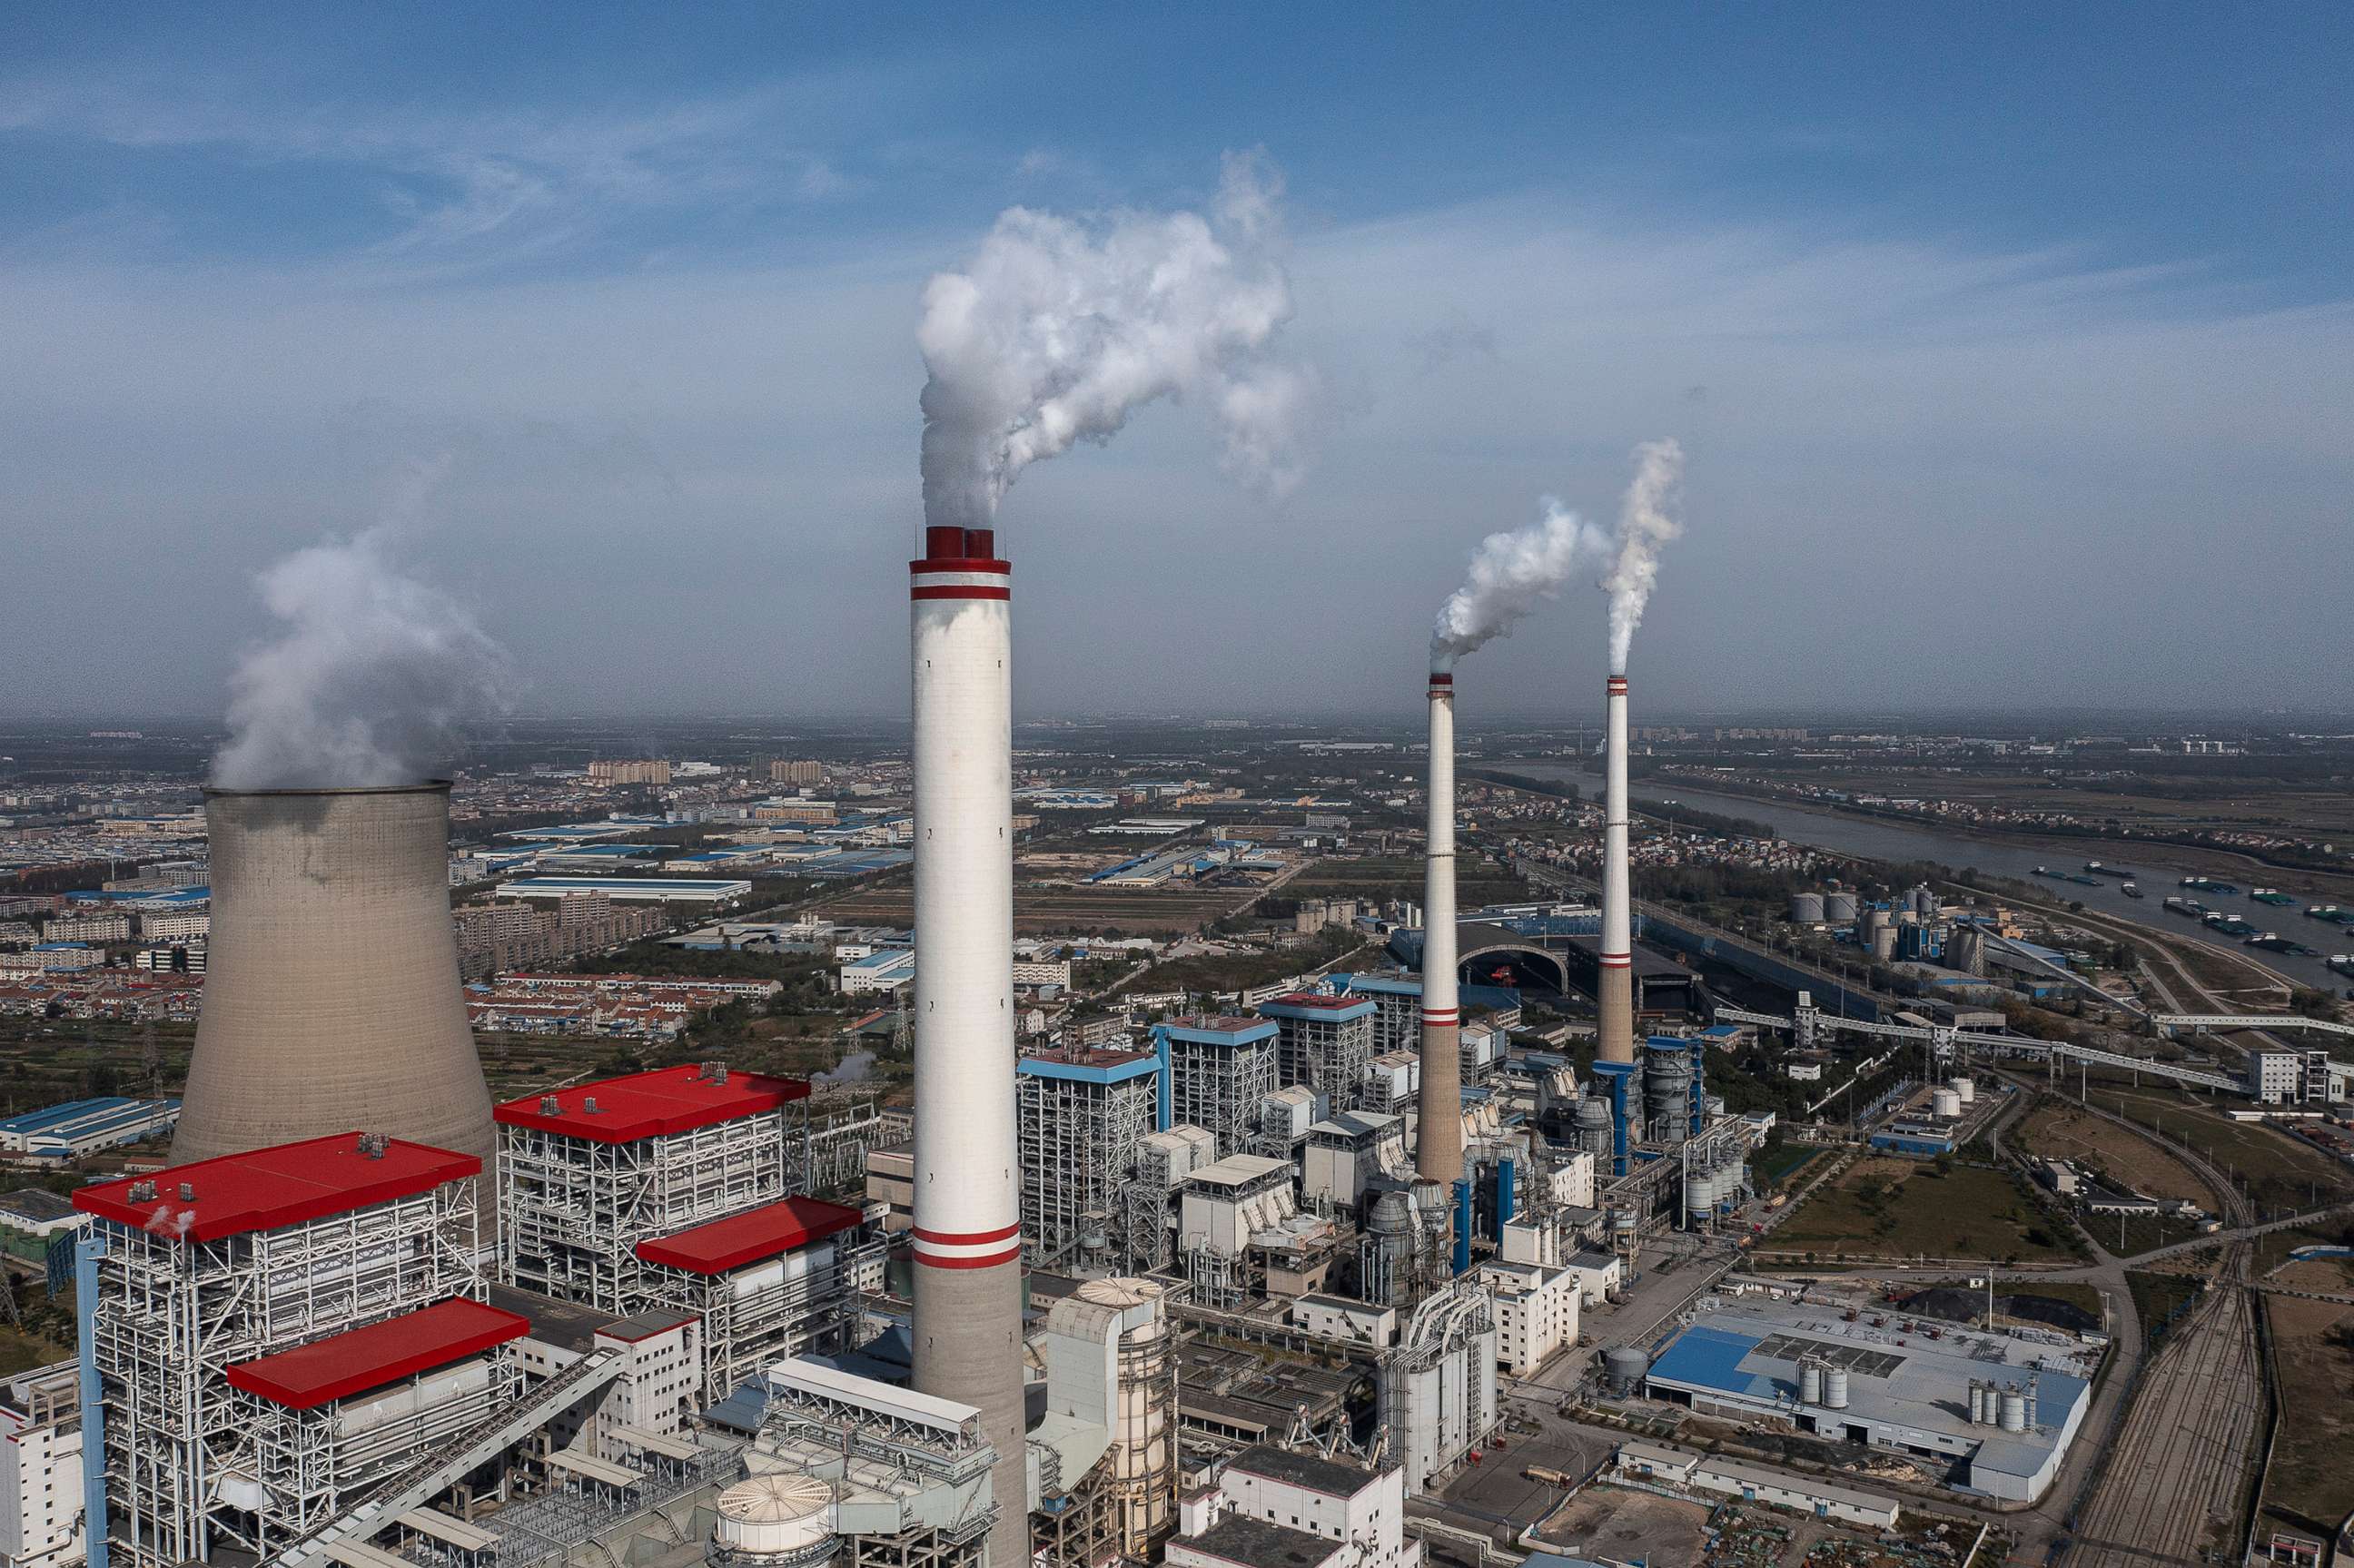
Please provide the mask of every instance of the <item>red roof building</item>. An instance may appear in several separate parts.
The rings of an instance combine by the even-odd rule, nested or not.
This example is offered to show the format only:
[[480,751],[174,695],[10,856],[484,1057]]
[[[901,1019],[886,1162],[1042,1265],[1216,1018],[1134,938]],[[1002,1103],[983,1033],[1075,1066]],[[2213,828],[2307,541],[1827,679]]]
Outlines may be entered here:
[[447,1365],[524,1336],[531,1328],[526,1319],[461,1297],[325,1338],[288,1351],[228,1366],[225,1376],[232,1386],[295,1410],[308,1410]]
[[808,1082],[733,1071],[713,1075],[704,1067],[688,1065],[573,1086],[544,1096],[527,1096],[494,1107],[494,1120],[503,1125],[534,1128],[596,1142],[619,1144],[687,1131],[772,1110],[811,1095]]
[[784,1200],[636,1245],[636,1255],[644,1261],[697,1274],[716,1276],[802,1247],[857,1226],[864,1218],[860,1210],[797,1194]]
[[[73,1206],[103,1219],[185,1240],[205,1243],[243,1234],[272,1230],[394,1201],[480,1174],[482,1161],[472,1156],[398,1139],[386,1139],[378,1153],[363,1152],[359,1132],[350,1132],[175,1166],[151,1176],[127,1178],[85,1187],[72,1193]],[[155,1195],[133,1201],[130,1193],[143,1184],[153,1186]]]

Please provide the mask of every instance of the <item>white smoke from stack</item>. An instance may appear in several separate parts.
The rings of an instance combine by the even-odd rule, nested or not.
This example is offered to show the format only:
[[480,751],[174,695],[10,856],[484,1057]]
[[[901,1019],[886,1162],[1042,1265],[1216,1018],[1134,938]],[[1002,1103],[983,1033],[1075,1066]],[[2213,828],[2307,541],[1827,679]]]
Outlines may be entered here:
[[1206,213],[1119,213],[1092,224],[1018,207],[1003,212],[966,270],[936,275],[926,289],[918,340],[930,377],[923,392],[922,483],[928,524],[988,526],[1003,495],[1023,469],[1084,440],[1107,441],[1138,408],[1164,397],[1198,397],[1220,429],[1227,470],[1279,493],[1296,479],[1298,441],[1315,399],[1312,374],[1268,358],[1270,344],[1292,312],[1291,288],[1280,258],[1280,177],[1257,155],[1228,154],[1218,195]]
[[1556,598],[1565,583],[1609,548],[1608,537],[1550,496],[1542,499],[1543,517],[1520,530],[1490,534],[1474,552],[1464,583],[1444,603],[1437,615],[1431,641],[1432,673],[1450,673],[1457,659],[1506,632],[1541,601]]
[[[513,683],[508,655],[451,597],[401,571],[389,556],[389,526],[377,526],[343,541],[302,549],[270,567],[258,582],[266,608],[284,626],[278,638],[248,652],[230,679],[229,739],[214,760],[213,784],[229,789],[377,787],[415,783],[445,773],[465,723],[505,713]],[[416,482],[429,486],[435,475],[423,471]]]
[[1633,451],[1638,470],[1625,495],[1617,537],[1617,556],[1601,584],[1609,596],[1609,669],[1611,673],[1626,673],[1631,641],[1657,580],[1659,549],[1682,533],[1682,524],[1670,512],[1679,498],[1683,459],[1680,444],[1671,438],[1640,444]]

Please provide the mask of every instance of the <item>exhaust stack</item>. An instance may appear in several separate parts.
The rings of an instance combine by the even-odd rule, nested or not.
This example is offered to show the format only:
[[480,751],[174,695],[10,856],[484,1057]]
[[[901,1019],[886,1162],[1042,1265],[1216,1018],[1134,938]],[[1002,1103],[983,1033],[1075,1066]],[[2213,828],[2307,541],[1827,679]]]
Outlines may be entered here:
[[997,1457],[992,1481],[998,1513],[988,1542],[989,1568],[1018,1568],[1029,1561],[1012,972],[1010,563],[995,556],[992,530],[935,525],[925,528],[925,557],[911,562],[915,863],[915,1064],[913,1380],[917,1391],[977,1407]]
[[1630,1064],[1634,1062],[1634,1014],[1632,980],[1628,780],[1628,683],[1625,675],[1613,673],[1606,683],[1606,830],[1604,857],[1602,929],[1599,954],[1597,1061]]
[[448,884],[449,783],[429,782],[394,787],[207,791],[213,915],[202,1012],[171,1159],[176,1165],[358,1128],[493,1160],[492,1107],[463,1004]]
[[1451,673],[1433,672],[1428,683],[1429,723],[1426,879],[1420,1025],[1420,1078],[1417,1098],[1416,1176],[1424,1181],[1440,1183],[1449,1192],[1463,1180],[1463,1163],[1454,837],[1454,690]]

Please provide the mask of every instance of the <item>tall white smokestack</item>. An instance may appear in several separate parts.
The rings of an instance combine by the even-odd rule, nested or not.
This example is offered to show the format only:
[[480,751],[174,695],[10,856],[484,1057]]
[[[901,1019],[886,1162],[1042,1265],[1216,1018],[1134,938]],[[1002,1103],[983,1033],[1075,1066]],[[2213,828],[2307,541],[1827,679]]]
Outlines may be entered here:
[[1013,1000],[1011,813],[1010,563],[996,557],[991,529],[927,526],[924,558],[911,562],[916,947],[914,1209],[913,1380],[917,1391],[979,1408],[997,1459],[992,1479],[998,1514],[989,1540],[989,1568],[1016,1568],[1029,1562]]
[[1602,930],[1599,955],[1599,1007],[1598,1061],[1633,1063],[1634,1055],[1628,783],[1628,683],[1624,674],[1613,673],[1606,682],[1606,809]]
[[1454,832],[1454,689],[1451,673],[1432,672],[1428,686],[1429,719],[1426,846],[1416,1160],[1416,1176],[1452,1188],[1463,1176]]

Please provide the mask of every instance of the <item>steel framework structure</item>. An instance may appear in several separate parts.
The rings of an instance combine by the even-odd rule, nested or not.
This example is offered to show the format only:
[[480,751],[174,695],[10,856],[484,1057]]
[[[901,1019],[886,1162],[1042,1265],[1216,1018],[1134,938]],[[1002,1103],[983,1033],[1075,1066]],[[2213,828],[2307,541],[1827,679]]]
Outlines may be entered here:
[[502,1124],[503,1146],[497,1171],[500,1224],[497,1272],[501,1281],[626,1317],[654,1303],[635,1245],[702,1223],[783,1198],[804,1174],[805,1119],[798,1103],[679,1132],[620,1142],[599,1141],[535,1127]]
[[[1156,1081],[1149,1076],[1108,1083],[1022,1073],[1017,1075],[1017,1129],[1025,1262],[1032,1266],[1060,1271],[1071,1267],[1090,1246],[1091,1231],[1108,1228],[1109,1216],[1123,1210],[1126,1192],[1134,1181],[1145,1137],[1154,1129]],[[1132,1259],[1121,1259],[1123,1272]]]
[[642,1281],[652,1303],[702,1319],[705,1402],[716,1402],[771,1362],[813,1352],[839,1352],[851,1349],[864,1302],[860,1280],[881,1274],[887,1249],[878,1208],[861,1226],[773,1261],[780,1266],[766,1279],[757,1268],[711,1275],[658,1264],[646,1264]]
[[1219,1158],[1246,1150],[1258,1132],[1262,1103],[1278,1086],[1278,1044],[1274,1036],[1228,1044],[1190,1038],[1183,1033],[1166,1029],[1172,1124],[1204,1128],[1214,1136]]
[[249,1516],[220,1499],[222,1478],[248,1472],[256,1460],[249,1414],[225,1379],[229,1366],[456,1297],[483,1299],[477,1180],[466,1177],[416,1194],[279,1227],[201,1241],[98,1215],[91,1224],[99,1298],[83,1308],[102,1407],[108,1536],[122,1563],[150,1568],[210,1561],[217,1541],[249,1552],[261,1549]]

